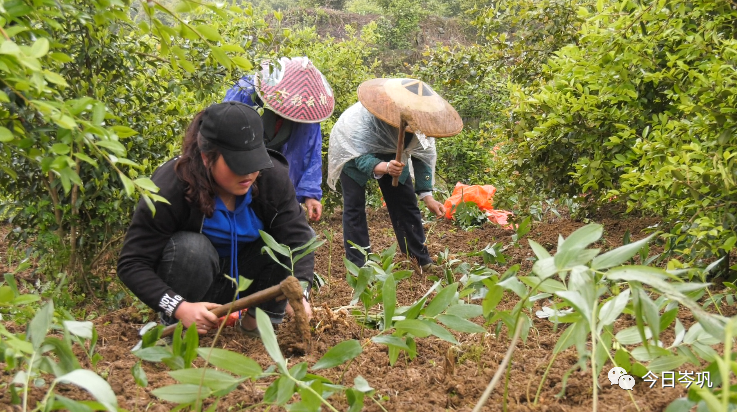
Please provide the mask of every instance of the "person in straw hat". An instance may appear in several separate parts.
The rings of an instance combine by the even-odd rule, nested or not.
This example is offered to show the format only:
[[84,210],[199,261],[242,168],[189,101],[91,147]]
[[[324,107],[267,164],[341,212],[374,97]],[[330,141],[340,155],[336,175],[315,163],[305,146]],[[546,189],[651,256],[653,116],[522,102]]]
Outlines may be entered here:
[[332,114],[335,102],[332,90],[322,73],[305,57],[283,58],[271,69],[267,60],[259,73],[242,77],[226,94],[224,101],[238,101],[254,107],[263,108],[264,136],[266,147],[281,152],[289,161],[289,174],[295,188],[298,201],[304,203],[309,218],[314,221],[319,221],[322,213],[322,206],[320,202],[322,195],[322,137],[320,123]]
[[[328,155],[328,184],[334,191],[336,182],[340,179],[343,198],[343,234],[347,260],[360,267],[365,264],[365,254],[350,245],[349,241],[370,251],[370,243],[365,208],[365,186],[370,179],[377,179],[386,204],[400,250],[415,260],[424,272],[433,265],[425,241],[425,236],[417,198],[421,199],[434,215],[441,216],[446,212],[443,205],[432,197],[436,159],[435,138],[456,135],[462,128],[462,122],[457,112],[426,84],[418,80],[397,78],[393,79],[375,79],[362,83],[358,89],[358,102],[344,112],[331,130]],[[413,172],[414,184],[409,176]]]

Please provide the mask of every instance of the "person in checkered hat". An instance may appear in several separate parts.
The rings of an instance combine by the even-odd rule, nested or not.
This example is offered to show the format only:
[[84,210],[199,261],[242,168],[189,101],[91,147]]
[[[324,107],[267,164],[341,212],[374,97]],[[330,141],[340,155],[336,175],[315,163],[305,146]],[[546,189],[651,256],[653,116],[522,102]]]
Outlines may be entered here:
[[263,108],[264,140],[267,148],[281,152],[289,161],[289,175],[294,185],[298,201],[304,204],[311,221],[319,221],[322,213],[322,206],[320,202],[322,197],[322,136],[320,122],[328,118],[334,110],[334,99],[333,92],[326,79],[307,57],[283,58],[276,63],[264,62],[261,72],[244,76],[231,88],[227,91],[224,101],[238,101],[254,107]]

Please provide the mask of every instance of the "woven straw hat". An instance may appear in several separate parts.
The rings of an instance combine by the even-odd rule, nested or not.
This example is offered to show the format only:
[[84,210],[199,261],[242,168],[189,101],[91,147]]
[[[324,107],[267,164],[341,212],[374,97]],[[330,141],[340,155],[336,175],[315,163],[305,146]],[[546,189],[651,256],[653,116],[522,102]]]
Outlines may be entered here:
[[426,84],[420,80],[405,78],[379,78],[363,82],[358,89],[358,99],[369,112],[381,120],[395,127],[399,127],[401,116],[407,121],[409,129],[437,138],[454,136],[462,130],[463,123],[457,111],[444,99],[435,92]]
[[301,123],[316,123],[327,119],[333,112],[335,103],[333,92],[327,81],[320,71],[305,57],[283,58],[275,66],[271,72],[269,68],[268,61],[263,63],[261,72],[256,74],[256,89],[259,96],[266,106],[284,118]]

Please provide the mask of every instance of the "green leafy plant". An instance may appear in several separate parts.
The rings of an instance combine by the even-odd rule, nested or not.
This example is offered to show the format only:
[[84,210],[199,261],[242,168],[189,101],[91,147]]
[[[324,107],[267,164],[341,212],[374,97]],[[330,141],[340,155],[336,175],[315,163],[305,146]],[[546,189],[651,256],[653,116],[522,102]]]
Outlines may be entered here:
[[484,265],[497,264],[505,264],[510,257],[502,252],[506,248],[497,242],[493,244],[487,244],[487,246],[480,251],[483,261]]
[[[0,349],[3,353],[6,369],[14,375],[9,387],[12,403],[20,406],[21,411],[42,411],[59,407],[71,410],[88,407],[91,403],[72,400],[61,395],[54,390],[59,383],[73,384],[88,391],[98,402],[104,410],[117,411],[117,400],[114,393],[108,383],[93,371],[82,369],[73,351],[73,344],[85,340],[97,340],[92,322],[81,322],[66,320],[57,323],[53,302],[48,302],[37,311],[27,327],[27,333],[16,336],[0,324]],[[37,400],[36,405],[29,405],[29,393],[31,386],[44,388],[45,393],[42,399]],[[44,374],[52,376],[53,380],[47,384]],[[59,331],[62,337],[57,337],[55,331]]]
[[22,263],[11,273],[5,273],[3,282],[0,285],[0,315],[4,316],[11,315],[18,322],[24,322],[31,319],[35,314],[37,307],[34,303],[39,302],[41,298],[36,294],[28,293],[22,294],[19,290],[14,274],[30,266],[27,261]]
[[[459,297],[474,300],[483,299],[484,316],[488,316],[491,310],[495,308],[501,299],[504,288],[497,285],[499,281],[514,275],[519,269],[519,265],[513,265],[502,275],[487,266],[489,262],[485,261],[483,265],[466,263],[459,259],[451,257],[447,248],[445,251],[438,254],[438,265],[442,267],[443,279],[438,279],[446,284],[450,284],[457,281],[463,286],[459,292]],[[468,256],[476,256],[487,252],[473,252]],[[497,259],[491,256],[486,259]],[[483,250],[489,250],[488,246]],[[500,256],[505,259],[505,255]]]
[[724,303],[729,306],[734,306],[737,299],[737,287],[734,283],[730,282],[722,282],[725,287],[722,293],[716,294],[710,297],[702,306],[705,310],[712,305],[717,309]]
[[[294,274],[294,264],[305,256],[313,252],[326,242],[323,240],[319,240],[315,236],[303,245],[293,249],[286,245],[280,244],[270,235],[260,229],[260,235],[265,244],[261,251],[267,253],[272,259],[291,273]],[[280,255],[283,259],[277,258],[276,254]],[[286,264],[281,260],[286,260]]]
[[[494,158],[494,150],[488,150],[494,147],[492,131],[505,122],[504,110],[508,102],[508,95],[503,74],[496,68],[498,56],[484,44],[475,44],[467,45],[457,44],[453,46],[441,45],[425,50],[422,57],[412,68],[413,75],[429,84],[455,108],[464,120],[464,129],[458,136],[444,139],[438,146],[439,151],[447,161],[441,167],[446,172],[452,170],[450,184],[459,181],[489,185],[489,181],[476,182],[477,179],[489,178],[482,173],[487,170]],[[484,167],[476,167],[480,160]],[[448,151],[448,146],[454,147]]]
[[160,324],[145,332],[142,338],[142,347],[133,351],[134,355],[145,361],[157,363],[161,362],[165,364],[170,368],[175,370],[182,369],[186,369],[192,367],[192,362],[196,357],[196,350],[199,346],[199,338],[196,328],[191,325],[187,330],[184,338],[182,337],[183,327],[182,323],[178,322],[172,337],[171,347],[156,346],[164,326]]
[[[260,235],[265,244],[262,248],[262,253],[265,252],[276,262],[287,270],[293,277],[294,273],[294,264],[307,255],[314,252],[318,248],[326,242],[323,240],[318,240],[316,236],[312,238],[303,245],[293,249],[286,245],[280,244],[269,234],[259,229]],[[299,281],[305,291],[309,286],[306,281]],[[315,274],[315,287],[318,287],[319,279],[319,275]]]
[[[354,379],[354,388],[347,388],[341,385],[336,385],[322,377],[308,373],[308,364],[303,362],[288,368],[287,363],[280,350],[268,315],[257,309],[257,321],[259,329],[262,333],[262,340],[267,351],[276,364],[276,372],[271,374],[279,377],[267,389],[263,399],[265,404],[285,405],[296,392],[300,395],[300,401],[293,403],[290,408],[298,408],[309,411],[319,411],[322,404],[332,411],[338,412],[326,399],[336,392],[345,392],[349,406],[349,411],[360,411],[363,407],[363,402],[366,395],[372,396],[373,390],[363,378],[359,376]],[[341,343],[327,352],[311,369],[316,370],[334,367],[354,358],[362,352],[360,344],[354,340],[349,340]]]
[[[179,323],[172,338],[171,347],[154,346],[159,339],[162,326],[160,325],[143,335],[143,348],[135,351],[134,354],[145,361],[157,363],[162,362],[172,369],[169,373],[178,383],[154,389],[152,393],[161,399],[178,404],[180,408],[190,407],[197,411],[201,409],[203,400],[212,397],[218,398],[226,395],[236,389],[239,384],[250,379],[255,379],[261,375],[262,371],[258,363],[245,356],[214,347],[202,348],[198,346],[199,338],[195,326],[191,325],[182,339],[182,324]],[[236,377],[212,368],[190,368],[191,364],[199,355],[212,365],[238,375]],[[133,373],[137,383],[141,386],[147,386],[145,374],[140,367],[134,367]]]
[[[581,27],[549,38],[555,49],[544,48],[545,58],[537,63],[539,75],[531,82],[521,79],[511,90],[513,124],[509,126],[512,156],[507,165],[507,176],[515,181],[518,188],[527,192],[545,192],[553,195],[584,196],[599,205],[613,201],[625,203],[629,212],[638,211],[663,216],[668,227],[665,238],[674,238],[679,259],[693,266],[704,266],[713,260],[728,255],[737,242],[735,231],[735,205],[731,200],[735,189],[734,164],[736,119],[733,112],[737,74],[730,71],[714,77],[723,67],[732,67],[735,62],[735,8],[728,2],[697,1],[673,6],[665,3],[581,3],[541,2],[541,6],[555,3],[568,15],[570,24],[559,24],[554,30]],[[527,9],[510,4],[510,16],[533,17]],[[502,26],[508,18],[494,19],[488,23]],[[542,23],[549,28],[556,15]],[[522,42],[518,47],[535,55]],[[537,32],[537,24],[529,24]]]
[[[293,394],[299,393],[301,400],[290,407],[317,412],[323,404],[331,410],[337,410],[325,399],[337,392],[345,392],[352,410],[360,410],[366,395],[372,396],[373,391],[363,378],[357,377],[354,389],[330,383],[327,379],[307,373],[307,363],[301,363],[287,369],[286,361],[281,354],[271,322],[264,312],[257,310],[256,315],[258,328],[266,350],[276,363],[276,370],[272,368],[263,371],[255,361],[242,355],[214,347],[216,337],[211,348],[198,348],[198,336],[195,328],[191,326],[181,341],[182,324],[177,324],[171,347],[154,346],[161,334],[162,326],[158,326],[143,335],[143,348],[133,352],[142,359],[151,362],[163,362],[173,369],[169,374],[180,383],[155,389],[152,393],[162,399],[177,403],[179,408],[189,407],[200,411],[204,399],[224,396],[236,389],[243,381],[271,377],[278,377],[267,389],[263,400],[263,404],[285,406],[292,398]],[[278,243],[274,238],[261,230],[261,236],[266,245],[262,250],[291,273],[296,262],[319,247],[323,242],[313,238],[304,245],[294,249]],[[359,355],[362,349],[357,341],[346,341],[329,351],[313,366],[313,370],[335,367]],[[212,366],[223,370],[211,368],[188,369],[197,354]],[[242,279],[239,287],[245,289],[249,283]]]
[[476,203],[472,202],[463,201],[458,204],[453,206],[453,222],[458,225],[462,229],[468,231],[481,226],[486,223],[488,223],[488,218],[484,212],[480,209]]
[[521,220],[518,224],[512,224],[515,232],[511,238],[514,245],[517,246],[519,245],[519,240],[528,233],[529,233],[532,227],[532,223],[531,216],[529,216]]
[[[455,280],[454,273],[454,267],[461,263],[461,260],[456,258],[455,256],[451,254],[448,248],[443,251],[438,253],[437,258],[437,264],[441,267],[443,277],[447,285],[451,283]],[[467,262],[461,264],[468,266]]]
[[[432,335],[454,344],[458,343],[454,336],[441,325],[457,331],[469,333],[485,333],[486,329],[468,320],[482,315],[481,305],[469,304],[462,300],[458,291],[459,283],[454,282],[442,288],[441,281],[436,282],[421,299],[408,306],[397,307],[396,296],[396,288],[398,282],[411,276],[412,271],[393,271],[397,244],[394,244],[379,254],[368,253],[368,261],[362,268],[358,268],[348,260],[344,259],[347,270],[347,280],[350,286],[354,288],[354,297],[351,305],[361,301],[363,305],[363,323],[377,326],[381,330],[380,334],[371,338],[373,342],[388,345],[390,365],[394,365],[402,352],[406,353],[409,359],[416,358],[416,339]],[[378,303],[382,304],[383,310],[375,314],[369,315],[369,309]],[[432,293],[437,294],[430,299]]]
[[732,317],[725,326],[723,357],[716,357],[703,371],[709,373],[711,386],[707,385],[690,385],[687,398],[680,398],[674,401],[666,408],[666,412],[682,412],[689,411],[696,407],[698,411],[707,411],[712,412],[737,410],[737,384],[732,384],[732,374],[737,375],[737,354],[734,350],[734,339],[737,334],[737,317]]
[[[640,251],[654,235],[601,254],[598,249],[587,249],[589,245],[599,240],[603,230],[600,225],[591,224],[577,230],[566,239],[560,239],[556,255],[552,257],[543,247],[531,240],[530,244],[538,258],[533,267],[533,275],[524,278],[523,282],[538,290],[552,294],[563,301],[550,307],[558,312],[547,318],[554,322],[570,324],[554,349],[554,355],[574,345],[579,355],[579,363],[566,374],[563,379],[575,368],[585,370],[590,362],[593,382],[594,406],[596,410],[597,378],[607,360],[635,375],[642,376],[649,370],[655,372],[674,369],[688,361],[699,364],[697,354],[703,359],[712,360],[715,353],[710,347],[724,337],[723,318],[703,311],[694,299],[708,285],[703,283],[684,282],[677,276],[662,269],[642,265],[621,266]],[[699,322],[687,331],[676,317],[680,306],[689,309]],[[632,314],[637,325],[614,333],[612,324],[623,313]],[[663,348],[659,337],[674,321],[677,339],[669,348]],[[563,307],[571,307],[574,311],[560,312]],[[625,347],[637,344],[643,345],[632,349]],[[658,299],[651,299],[652,294],[660,294]],[[560,280],[552,279],[557,273]],[[618,352],[613,358],[612,350]]]
[[[345,257],[343,259],[346,269],[346,281],[354,290],[353,297],[350,304],[355,305],[360,299],[364,310],[353,314],[363,315],[361,321],[363,325],[379,325],[382,317],[370,313],[371,308],[378,304],[383,302],[390,305],[396,305],[396,283],[403,279],[409,278],[412,274],[411,270],[397,270],[394,262],[397,246],[396,242],[379,254],[367,252],[364,248],[349,241],[351,245],[366,255],[367,262],[363,267],[359,268]],[[392,282],[385,284],[390,277]],[[385,288],[388,295],[384,296]]]
[[212,397],[222,397],[236,389],[240,383],[250,379],[255,379],[263,373],[257,362],[245,356],[219,348],[194,348],[194,357],[198,355],[214,366],[236,375],[235,377],[225,372],[212,368],[193,368],[172,370],[169,374],[180,383],[157,388],[151,392],[160,398],[177,404],[181,407],[191,406],[196,410],[201,410],[202,400]]
[[376,1],[382,8],[387,16],[382,16],[378,26],[378,32],[390,50],[410,48],[411,44],[414,43],[416,34],[419,32],[419,21],[426,13],[418,2],[410,0],[395,0],[393,1],[381,0]]
[[[285,406],[292,400],[294,394],[300,394],[300,400],[289,404],[288,409],[296,408],[307,411],[318,411],[323,406],[333,411],[338,411],[326,400],[337,393],[344,393],[352,411],[361,411],[366,396],[372,397],[374,391],[362,377],[356,377],[352,388],[334,384],[321,376],[308,373],[308,369],[315,371],[339,366],[361,354],[362,350],[360,344],[354,340],[345,341],[330,350],[309,369],[307,362],[302,362],[288,369],[286,360],[281,353],[270,319],[263,311],[257,308],[256,317],[262,341],[267,352],[275,362],[276,366],[263,370],[257,362],[246,356],[223,349],[215,348],[198,348],[193,346],[193,355],[202,357],[210,366],[202,368],[185,368],[173,370],[169,374],[179,383],[154,389],[152,393],[160,398],[177,404],[179,408],[189,407],[199,411],[202,407],[202,400],[213,397],[222,397],[233,391],[242,383],[249,380],[276,378],[268,387],[260,404]],[[153,351],[148,351],[145,360],[156,361],[156,357]],[[157,348],[155,353],[170,353],[163,347],[150,347],[146,349]],[[137,380],[145,385],[145,377],[139,370]],[[190,343],[196,343],[188,334],[186,339]],[[156,339],[156,331],[150,331],[153,337],[149,340]]]
[[549,213],[554,215],[557,217],[561,217],[561,216],[556,207],[555,200],[551,199],[540,200],[540,201],[531,203],[529,206],[529,214],[533,217],[538,221],[542,221]]
[[82,3],[66,0],[50,5],[8,7],[0,24],[3,30],[0,77],[4,86],[0,94],[0,170],[0,215],[11,218],[22,229],[9,236],[31,239],[39,256],[41,282],[55,281],[58,273],[66,273],[71,295],[79,300],[59,303],[73,307],[86,297],[105,297],[115,279],[108,274],[89,276],[113,260],[135,206],[141,197],[152,209],[158,190],[147,176],[162,163],[175,155],[189,120],[208,102],[220,100],[223,86],[244,71],[251,71],[254,61],[280,53],[292,53],[290,31],[280,30],[278,21],[268,24],[266,12],[254,12],[250,5],[243,8],[183,1],[174,9],[160,1],[95,1]]
[[[495,58],[489,58],[490,64],[503,73],[507,73],[514,82],[520,84],[529,84],[539,81],[546,61],[558,50],[567,44],[576,43],[581,35],[578,30],[585,21],[585,16],[580,15],[579,8],[587,8],[592,2],[578,0],[574,1],[544,0],[535,2],[519,1],[510,1],[502,3],[477,3],[476,12],[472,14],[473,18],[472,24],[478,30],[481,37],[487,41],[481,45],[493,52]],[[510,60],[516,63],[509,64]]]
[[[146,325],[141,332],[142,338],[140,345],[133,348],[133,354],[144,361],[155,363],[163,363],[171,369],[170,375],[181,383],[158,388],[151,392],[159,398],[177,403],[181,408],[190,407],[197,411],[201,409],[203,400],[212,397],[220,398],[231,392],[243,381],[257,377],[262,372],[256,362],[242,356],[236,360],[240,362],[236,369],[241,375],[238,379],[216,370],[192,368],[192,364],[199,354],[209,363],[212,356],[215,360],[211,363],[221,366],[218,360],[230,361],[237,355],[214,347],[226,322],[221,322],[210,348],[200,348],[198,332],[193,322],[182,338],[183,326],[182,322],[177,323],[171,338],[171,345],[159,346],[160,340],[164,326],[153,322]],[[132,370],[136,383],[143,387],[147,386],[147,378],[139,363]],[[237,286],[233,299],[235,300],[238,294],[250,286],[252,280],[241,277],[237,284],[233,278],[227,277]]]
[[[529,275],[519,277],[514,273],[483,278],[483,288],[475,290],[474,294],[483,296],[482,309],[489,322],[499,321],[515,332],[512,347],[518,334],[524,335],[531,326],[530,314],[531,302],[546,300],[554,303],[537,312],[538,317],[547,318],[556,325],[568,324],[553,350],[553,356],[540,382],[534,403],[538,400],[541,389],[558,354],[571,347],[575,347],[580,361],[562,376],[563,389],[559,395],[564,395],[568,376],[574,371],[591,369],[594,410],[598,408],[598,377],[607,361],[637,376],[645,376],[648,371],[657,372],[672,370],[687,362],[699,364],[701,359],[719,363],[717,354],[711,346],[720,343],[725,337],[725,321],[723,317],[705,312],[696,301],[706,294],[708,284],[686,281],[678,275],[685,275],[685,271],[670,272],[663,269],[641,265],[620,266],[642,251],[655,234],[601,254],[599,249],[588,247],[600,239],[603,229],[601,225],[591,224],[577,230],[567,238],[560,237],[556,253],[553,257],[542,246],[531,240],[530,245],[538,259]],[[505,311],[496,309],[504,290],[510,291],[521,297],[513,310]],[[631,315],[637,321],[635,326],[615,332],[612,324],[623,314]],[[677,317],[680,308],[687,308],[698,321],[687,330]],[[664,347],[660,337],[672,324],[676,338],[670,346]],[[499,382],[500,369],[487,389],[492,388]],[[476,410],[489,397],[486,391]],[[511,356],[510,350],[504,360]]]

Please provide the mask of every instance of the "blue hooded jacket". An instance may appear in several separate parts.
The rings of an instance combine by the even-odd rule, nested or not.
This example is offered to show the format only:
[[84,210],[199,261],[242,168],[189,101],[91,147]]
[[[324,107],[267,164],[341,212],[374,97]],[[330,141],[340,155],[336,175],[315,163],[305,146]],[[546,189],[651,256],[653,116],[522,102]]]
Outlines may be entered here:
[[[321,183],[322,179],[322,153],[321,128],[319,123],[303,123],[293,122],[291,133],[287,141],[280,150],[289,163],[289,176],[294,185],[297,199],[300,203],[304,203],[305,199],[310,198],[320,201],[322,197]],[[223,101],[238,101],[254,107],[262,105],[253,100],[256,95],[253,76],[249,75],[241,78],[232,88],[227,91]]]

